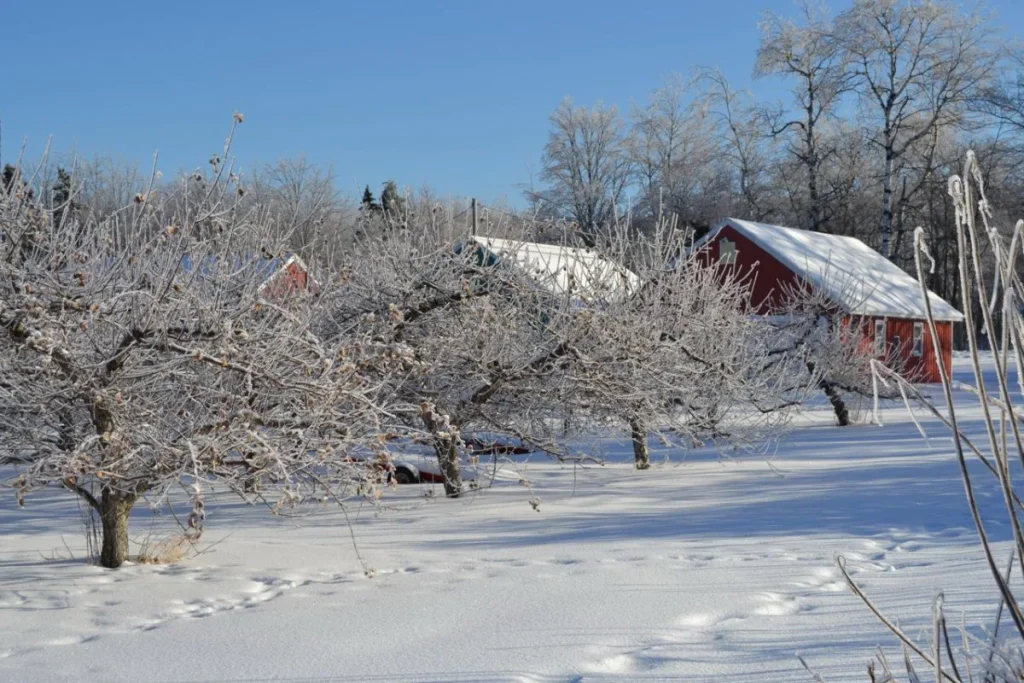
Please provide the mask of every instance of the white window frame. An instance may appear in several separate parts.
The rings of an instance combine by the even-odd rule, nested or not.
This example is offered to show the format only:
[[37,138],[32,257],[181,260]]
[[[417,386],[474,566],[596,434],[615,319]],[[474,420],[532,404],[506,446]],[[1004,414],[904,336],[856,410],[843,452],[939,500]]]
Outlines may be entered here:
[[912,357],[922,357],[924,350],[924,322],[915,322],[913,329],[912,352]]
[[887,327],[885,318],[879,318],[874,320],[874,357],[884,357],[886,354],[886,345]]
[[723,237],[719,242],[719,263],[725,265],[734,265],[737,261],[739,251],[736,247],[736,243],[735,242]]

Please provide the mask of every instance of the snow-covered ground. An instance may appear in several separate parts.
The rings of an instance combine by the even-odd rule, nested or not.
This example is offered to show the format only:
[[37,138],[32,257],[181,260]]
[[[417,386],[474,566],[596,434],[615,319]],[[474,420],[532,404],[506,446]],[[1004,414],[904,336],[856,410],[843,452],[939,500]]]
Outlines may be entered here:
[[[772,450],[770,466],[756,455],[678,454],[647,472],[631,470],[626,443],[601,445],[607,465],[573,468],[535,457],[522,466],[534,492],[517,484],[522,473],[509,473],[493,488],[454,502],[427,496],[430,486],[401,487],[387,498],[387,511],[352,510],[354,534],[363,560],[377,571],[365,576],[341,513],[330,507],[300,518],[281,518],[225,498],[207,508],[207,552],[175,565],[129,565],[113,572],[86,564],[78,503],[64,491],[34,497],[20,510],[11,495],[0,496],[0,681],[398,681],[810,681],[797,652],[828,681],[864,681],[866,664],[879,644],[893,649],[893,639],[840,580],[834,556],[844,554],[859,584],[912,633],[928,624],[932,597],[943,588],[951,623],[990,622],[997,604],[970,521],[948,434],[935,420],[922,420],[931,440],[923,441],[901,405],[884,409],[884,426],[831,427],[827,411],[809,411]],[[1009,534],[994,481],[978,472],[1000,557],[1007,556]],[[172,520],[143,510],[132,519],[135,539],[171,531]],[[981,427],[976,399],[960,393],[969,433]],[[969,367],[957,359],[957,377],[970,380]],[[542,500],[536,512],[528,502],[534,494]]]

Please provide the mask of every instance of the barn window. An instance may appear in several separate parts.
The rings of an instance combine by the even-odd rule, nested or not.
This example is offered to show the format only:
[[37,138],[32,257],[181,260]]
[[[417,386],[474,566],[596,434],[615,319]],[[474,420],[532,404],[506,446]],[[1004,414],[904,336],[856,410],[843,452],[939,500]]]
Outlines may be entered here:
[[734,264],[736,263],[738,251],[737,251],[735,242],[723,238],[719,243],[719,263],[724,264]]
[[876,319],[874,325],[874,355],[877,357],[884,356],[886,349],[886,323],[885,319]]
[[912,355],[916,357],[920,357],[923,355],[924,343],[924,326],[922,322],[915,322],[913,330],[913,340]]

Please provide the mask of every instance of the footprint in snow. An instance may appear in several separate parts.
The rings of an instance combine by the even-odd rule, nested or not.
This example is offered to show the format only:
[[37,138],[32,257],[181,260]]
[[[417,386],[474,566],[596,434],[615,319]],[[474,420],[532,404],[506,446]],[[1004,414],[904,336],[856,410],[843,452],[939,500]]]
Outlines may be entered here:
[[755,609],[754,613],[761,616],[790,616],[806,610],[799,602],[796,598],[775,593],[764,593],[762,596],[763,604]]

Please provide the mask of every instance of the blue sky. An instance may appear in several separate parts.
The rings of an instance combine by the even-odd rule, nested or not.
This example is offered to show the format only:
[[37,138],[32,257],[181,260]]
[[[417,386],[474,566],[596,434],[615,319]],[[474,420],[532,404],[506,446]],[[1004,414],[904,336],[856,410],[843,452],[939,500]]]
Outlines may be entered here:
[[[402,186],[428,185],[438,193],[519,202],[520,186],[537,172],[551,112],[565,95],[584,105],[603,100],[627,111],[631,102],[641,102],[673,72],[686,73],[698,65],[721,67],[736,87],[752,87],[761,97],[782,97],[778,84],[750,80],[762,11],[793,12],[793,0],[648,1],[506,0],[391,2],[222,1],[158,3],[50,0],[44,3],[0,1],[0,39],[6,58],[0,62],[0,113],[3,161],[11,161],[26,139],[28,156],[39,156],[50,134],[58,154],[103,155],[148,167],[156,149],[165,174],[202,165],[222,144],[235,109],[246,114],[234,151],[244,169],[285,157],[304,155],[313,162],[332,167],[342,188],[352,193],[394,177]],[[989,4],[1007,33],[1024,36],[1024,0],[992,0]],[[833,10],[845,8],[848,0],[832,0]]]

